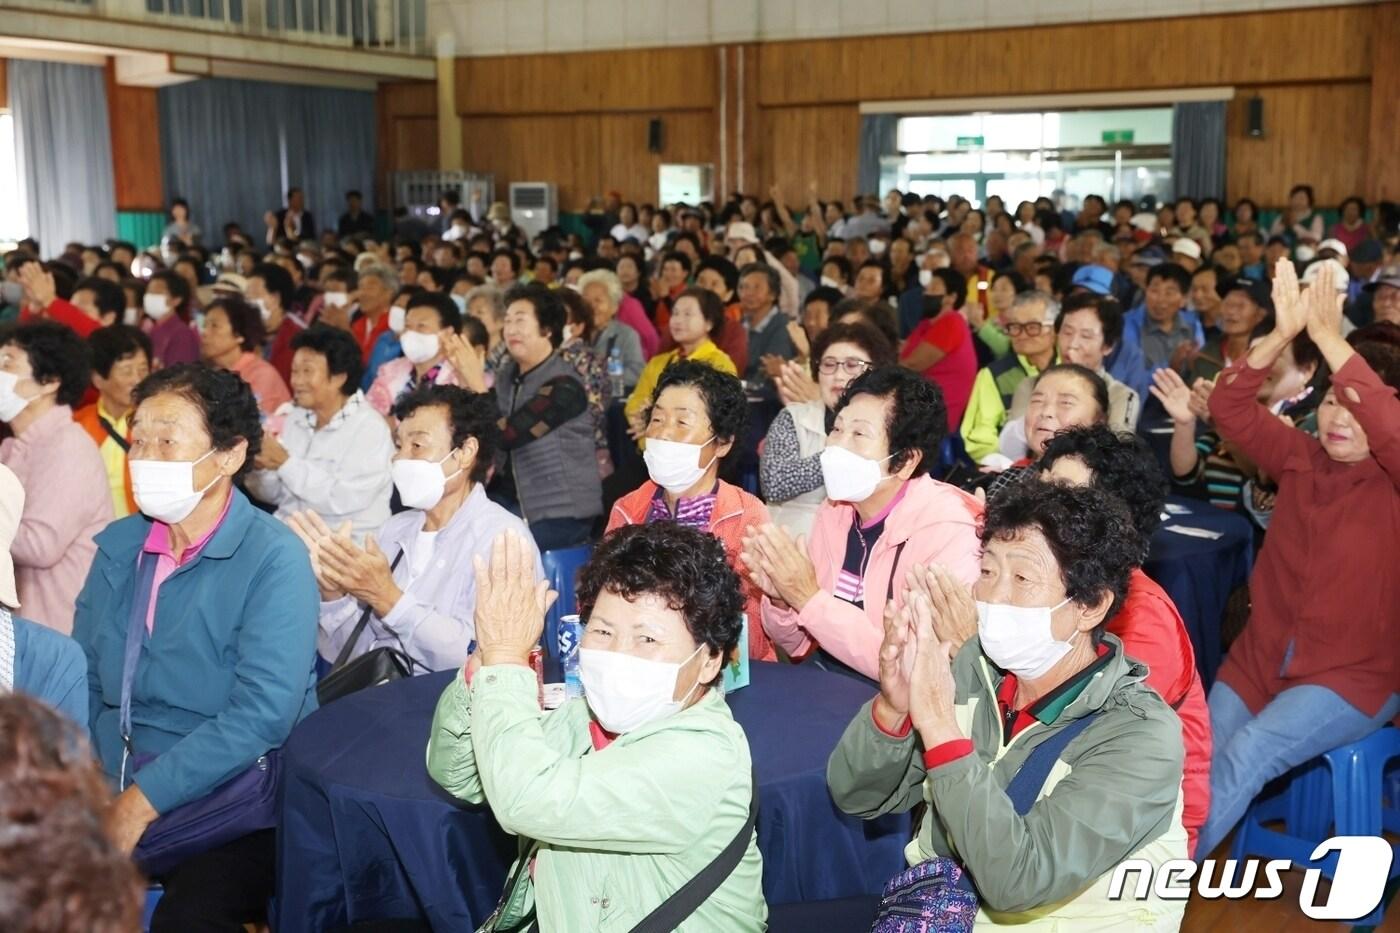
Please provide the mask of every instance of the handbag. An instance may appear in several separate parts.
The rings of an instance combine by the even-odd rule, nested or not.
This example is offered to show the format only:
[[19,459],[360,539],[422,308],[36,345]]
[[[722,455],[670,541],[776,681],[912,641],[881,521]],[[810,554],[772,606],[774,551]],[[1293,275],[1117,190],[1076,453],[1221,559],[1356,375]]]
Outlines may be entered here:
[[[192,857],[261,830],[272,828],[277,822],[276,800],[280,773],[280,750],[274,749],[259,757],[253,764],[207,794],[163,813],[146,828],[131,857],[147,876],[160,877]],[[132,740],[131,699],[137,665],[146,635],[146,614],[154,581],[155,559],[143,553],[138,561],[136,590],[129,614],[122,675],[119,724],[123,746],[120,785],[125,790],[128,763],[135,774],[159,756],[136,754]]]
[[[962,865],[952,858],[940,856],[919,863],[903,871],[885,885],[871,933],[969,933],[973,928],[979,908],[979,899],[974,886]],[[1024,816],[1031,810],[1047,777],[1066,746],[1096,718],[1097,713],[1091,713],[1067,725],[1032,750],[1007,786],[1006,791],[1018,815]]]
[[[324,706],[340,698],[370,687],[410,677],[416,663],[406,652],[386,646],[371,650],[351,660],[350,656],[369,622],[373,610],[367,605],[328,673],[318,681],[316,690],[319,705]],[[390,566],[391,574],[398,565],[404,554],[402,547]]]
[[[758,812],[758,780],[755,772],[752,777],[752,793],[747,819],[736,835],[714,859],[631,928],[630,933],[670,933],[700,907],[721,885],[741,862],[755,829]],[[536,845],[522,846],[522,854],[507,883],[499,906],[481,927],[479,933],[541,933],[533,908],[521,921],[508,927],[499,925],[499,918],[504,908],[511,902],[514,889],[537,849]]]

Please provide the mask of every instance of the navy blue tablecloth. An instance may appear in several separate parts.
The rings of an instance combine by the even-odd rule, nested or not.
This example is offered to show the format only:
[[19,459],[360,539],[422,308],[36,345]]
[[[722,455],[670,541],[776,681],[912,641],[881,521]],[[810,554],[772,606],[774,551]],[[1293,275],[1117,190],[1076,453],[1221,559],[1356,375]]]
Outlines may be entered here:
[[[370,920],[422,917],[437,930],[470,931],[483,921],[498,901],[516,845],[484,810],[467,809],[444,793],[425,773],[425,750],[435,701],[454,673],[443,672],[362,691],[314,713],[295,730],[285,745],[275,929],[281,933],[327,929]],[[902,849],[911,832],[907,814],[864,823],[837,811],[824,783],[827,757],[858,708],[871,696],[870,688],[852,679],[813,667],[755,663],[750,686],[730,696],[731,708],[748,735],[760,788],[759,845],[764,861],[764,893],[771,905],[874,893],[904,866]]]
[[[1153,535],[1144,571],[1164,589],[1173,600],[1185,623],[1195,649],[1197,666],[1206,689],[1213,683],[1221,661],[1221,622],[1230,593],[1248,581],[1253,559],[1253,528],[1243,516],[1216,508],[1202,501],[1172,496],[1168,501],[1176,509],[1185,509],[1185,513],[1172,515]],[[1168,530],[1172,526],[1199,528],[1220,533],[1221,537],[1214,540],[1184,535]]]

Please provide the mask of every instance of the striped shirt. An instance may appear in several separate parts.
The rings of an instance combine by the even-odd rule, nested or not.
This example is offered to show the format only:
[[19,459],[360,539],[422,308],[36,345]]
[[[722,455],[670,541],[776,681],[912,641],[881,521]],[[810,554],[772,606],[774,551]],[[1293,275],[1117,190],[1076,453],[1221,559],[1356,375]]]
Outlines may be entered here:
[[666,502],[664,490],[659,487],[653,497],[647,519],[647,523],[670,520],[685,526],[705,531],[709,530],[717,498],[717,485],[708,494],[692,497],[682,497],[677,500],[675,514],[672,514]]

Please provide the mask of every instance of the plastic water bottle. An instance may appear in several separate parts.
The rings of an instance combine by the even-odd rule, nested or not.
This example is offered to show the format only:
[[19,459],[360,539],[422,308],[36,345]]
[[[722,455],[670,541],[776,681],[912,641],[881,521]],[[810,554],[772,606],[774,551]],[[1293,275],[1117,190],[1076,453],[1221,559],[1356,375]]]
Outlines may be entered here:
[[583,626],[578,615],[570,614],[561,617],[558,630],[558,655],[564,678],[566,700],[583,698],[584,692],[579,672],[579,651],[583,630]]
[[623,399],[625,394],[624,380],[625,376],[625,369],[619,347],[615,346],[610,350],[607,362],[607,373],[609,380],[611,398],[615,400]]

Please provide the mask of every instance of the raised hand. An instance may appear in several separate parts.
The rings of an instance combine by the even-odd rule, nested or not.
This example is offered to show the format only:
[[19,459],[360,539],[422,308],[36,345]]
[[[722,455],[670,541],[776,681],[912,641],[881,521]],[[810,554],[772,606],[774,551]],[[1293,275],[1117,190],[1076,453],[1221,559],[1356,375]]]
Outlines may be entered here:
[[1153,373],[1153,385],[1149,387],[1149,391],[1162,405],[1175,424],[1183,425],[1192,424],[1197,420],[1191,404],[1191,390],[1177,371],[1170,368],[1160,368]]
[[1342,328],[1342,313],[1345,296],[1337,291],[1334,272],[1331,264],[1324,263],[1315,281],[1303,292],[1302,302],[1306,315],[1306,326],[1309,336],[1317,343],[1329,337],[1340,337]]
[[1212,421],[1209,411],[1209,399],[1215,386],[1215,380],[1210,380],[1203,378],[1196,378],[1191,387],[1190,408],[1196,418],[1208,424]]
[[459,377],[462,386],[474,392],[485,392],[484,361],[482,357],[464,336],[448,328],[444,328],[440,334],[440,346],[445,357]]
[[874,704],[875,715],[887,732],[898,732],[909,714],[910,698],[910,681],[914,659],[914,645],[907,611],[896,611],[891,601],[886,603],[884,615],[884,634],[879,655],[879,673],[880,693]]
[[942,564],[934,564],[927,567],[918,564],[905,575],[908,583],[906,601],[918,593],[924,598],[915,604],[916,614],[925,603],[931,610],[931,623],[935,634],[940,640],[950,642],[954,653],[978,631],[977,609],[969,588],[958,582]]
[[489,564],[478,555],[473,556],[476,584],[475,622],[477,645],[484,666],[505,663],[528,665],[530,652],[538,643],[543,632],[546,613],[559,594],[549,589],[548,581],[535,582],[533,552],[528,542],[518,532],[510,531],[497,536],[493,543]]
[[918,610],[913,626],[915,658],[910,677],[909,712],[926,750],[947,742],[964,737],[957,724],[954,711],[956,689],[951,670],[952,646],[950,642],[939,640],[931,624],[931,608],[922,594],[913,594],[915,605],[922,602],[925,606]]
[[1290,341],[1307,327],[1307,311],[1304,305],[1295,267],[1285,255],[1276,262],[1272,291],[1275,308],[1275,327],[1273,335],[1282,341]]
[[37,262],[27,262],[19,268],[19,277],[30,304],[40,310],[46,309],[55,300],[56,292],[53,275]]
[[776,382],[779,398],[785,405],[817,400],[820,396],[820,390],[817,384],[812,378],[808,369],[800,364],[793,361],[785,362]]

